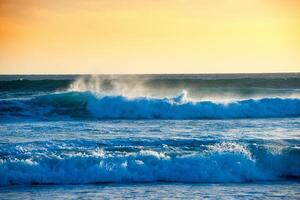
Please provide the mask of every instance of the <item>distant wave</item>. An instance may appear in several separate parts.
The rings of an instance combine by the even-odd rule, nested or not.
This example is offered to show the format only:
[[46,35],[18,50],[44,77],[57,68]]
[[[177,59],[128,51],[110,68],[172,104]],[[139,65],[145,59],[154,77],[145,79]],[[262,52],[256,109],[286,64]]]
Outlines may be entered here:
[[43,143],[38,145],[30,143],[24,144],[10,145],[5,152],[2,148],[0,162],[0,186],[20,184],[79,184],[96,183],[119,182],[156,182],[160,181],[175,182],[238,182],[261,181],[273,181],[295,179],[299,179],[300,175],[300,149],[296,147],[290,147],[278,148],[252,144],[245,145],[234,143],[217,143],[209,145],[205,145],[200,149],[189,150],[188,147],[171,147],[167,146],[149,147],[117,146],[104,148],[91,146],[87,148],[73,144],[54,144]]
[[[137,82],[146,88],[162,88],[166,89],[171,88],[179,88],[183,87],[187,89],[190,88],[220,88],[224,87],[234,89],[241,87],[248,88],[250,87],[255,88],[287,88],[293,89],[300,88],[300,80],[299,75],[288,77],[270,77],[243,77],[243,75],[240,77],[230,78],[225,75],[220,75],[217,77],[211,79],[209,75],[197,77],[197,75],[181,76],[163,75],[151,76],[132,76],[128,77],[124,76],[105,76],[99,77],[95,76],[81,76],[76,78],[82,78],[89,82],[91,77],[95,77],[98,81],[99,87],[109,89],[114,86],[114,83],[118,83],[128,87],[136,87],[136,82]],[[19,79],[0,80],[0,91],[50,91],[54,91],[66,89],[75,81],[71,78],[62,79],[55,79],[55,76],[46,76],[41,79],[33,80],[27,79],[30,77],[15,76]]]
[[89,92],[63,92],[37,96],[27,99],[8,99],[0,101],[0,116],[4,119],[16,118],[20,119],[25,118],[42,119],[53,118],[80,118],[103,119],[216,119],[239,118],[260,118],[283,117],[300,117],[300,99],[294,98],[273,98],[251,99],[234,101],[227,103],[219,103],[211,101],[199,101],[195,102],[189,101],[183,93],[173,98],[150,98],[146,97],[130,98],[122,96],[99,95]]

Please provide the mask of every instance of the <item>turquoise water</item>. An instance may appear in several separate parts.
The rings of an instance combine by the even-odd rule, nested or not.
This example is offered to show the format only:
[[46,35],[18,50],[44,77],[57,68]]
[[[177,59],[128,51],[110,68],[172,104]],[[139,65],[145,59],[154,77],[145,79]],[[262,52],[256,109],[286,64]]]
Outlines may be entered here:
[[179,78],[174,76],[128,77],[85,78],[60,76],[32,77],[28,80],[18,77],[0,77],[0,199],[76,199],[121,199],[127,197],[143,199],[191,199],[196,198],[219,199],[248,199],[261,198],[297,199],[300,192],[300,97],[299,93],[300,83],[298,75],[278,75],[256,77],[216,76],[205,79],[202,75]]

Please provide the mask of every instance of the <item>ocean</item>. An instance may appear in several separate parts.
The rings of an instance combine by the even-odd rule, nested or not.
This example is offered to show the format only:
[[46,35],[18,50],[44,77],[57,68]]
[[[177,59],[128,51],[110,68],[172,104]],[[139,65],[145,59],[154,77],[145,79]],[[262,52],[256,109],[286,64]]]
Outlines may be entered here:
[[148,199],[300,199],[300,73],[286,73],[284,74],[206,74],[146,75],[0,75],[0,199],[121,199],[125,198]]

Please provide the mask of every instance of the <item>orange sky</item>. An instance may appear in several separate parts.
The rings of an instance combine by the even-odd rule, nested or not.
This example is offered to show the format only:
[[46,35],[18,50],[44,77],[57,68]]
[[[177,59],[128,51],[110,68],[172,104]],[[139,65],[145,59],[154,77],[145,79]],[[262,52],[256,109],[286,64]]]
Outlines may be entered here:
[[0,73],[4,74],[11,73],[100,73],[110,74],[153,73],[228,73],[251,72],[300,72],[300,1],[294,0],[128,0],[0,0]]

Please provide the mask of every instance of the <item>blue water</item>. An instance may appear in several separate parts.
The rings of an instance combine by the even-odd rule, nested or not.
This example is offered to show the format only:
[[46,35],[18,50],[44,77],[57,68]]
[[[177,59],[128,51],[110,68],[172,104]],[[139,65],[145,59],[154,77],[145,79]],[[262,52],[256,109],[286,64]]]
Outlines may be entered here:
[[205,78],[199,75],[180,77],[168,76],[96,78],[66,77],[0,77],[0,199],[72,199],[76,198],[91,199],[121,199],[126,197],[144,199],[178,198],[237,199],[269,198],[296,199],[300,196],[300,80],[299,75],[277,75],[241,77],[234,75],[228,75]]

